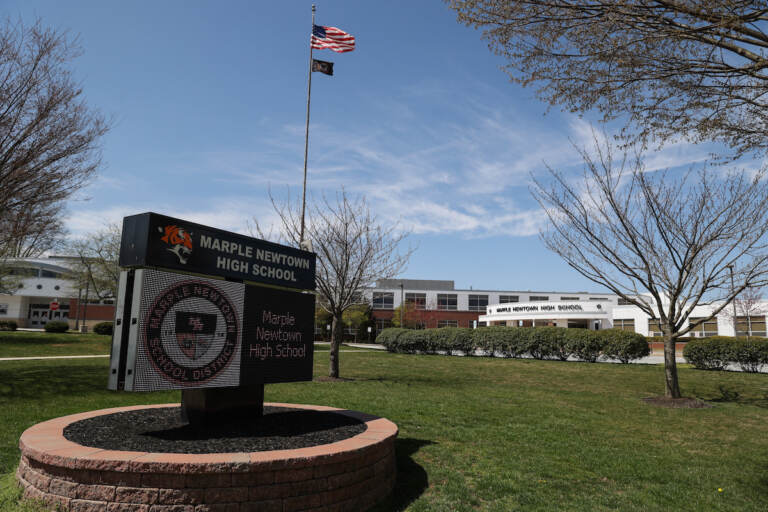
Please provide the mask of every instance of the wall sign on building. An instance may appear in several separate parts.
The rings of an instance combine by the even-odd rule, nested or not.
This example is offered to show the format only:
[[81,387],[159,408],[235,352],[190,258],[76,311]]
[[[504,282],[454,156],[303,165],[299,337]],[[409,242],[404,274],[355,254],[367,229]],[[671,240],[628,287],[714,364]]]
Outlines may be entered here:
[[[144,391],[178,389],[252,387],[269,383],[312,380],[315,295],[307,290],[314,288],[315,254],[155,214],[149,213],[125,218],[120,260],[122,268],[110,365],[109,389]],[[253,283],[282,284],[281,288]]]

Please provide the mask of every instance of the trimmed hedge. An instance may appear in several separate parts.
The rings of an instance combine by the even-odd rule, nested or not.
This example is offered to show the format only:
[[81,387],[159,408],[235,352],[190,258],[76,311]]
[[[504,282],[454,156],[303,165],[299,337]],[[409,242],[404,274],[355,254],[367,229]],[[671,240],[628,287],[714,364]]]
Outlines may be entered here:
[[44,328],[46,332],[57,333],[62,333],[66,332],[69,328],[68,322],[58,321],[50,321],[45,324]]
[[650,348],[646,337],[638,333],[616,329],[608,329],[599,332],[604,341],[603,355],[610,358],[619,360],[622,363],[627,364],[633,360],[642,358],[650,355]]
[[520,357],[526,355],[538,359],[554,359],[567,360],[571,355],[586,362],[594,362],[602,355],[626,362],[650,355],[650,350],[643,336],[619,330],[593,331],[585,329],[569,329],[553,327],[520,328],[499,326],[492,326],[475,329],[446,327],[434,329],[414,330],[391,328],[383,330],[378,336],[376,342],[385,346],[389,352],[433,354],[442,353],[448,354],[459,353],[471,356],[479,352],[489,356],[506,357]]
[[113,322],[101,322],[94,325],[93,329],[94,333],[102,335],[113,335],[114,326]]
[[583,361],[593,363],[597,361],[603,348],[605,341],[598,331],[591,331],[587,329],[576,328],[572,329],[568,329],[567,340],[568,347],[572,352],[575,357]]
[[731,348],[734,338],[718,336],[707,338],[693,339],[687,342],[683,350],[683,355],[687,362],[699,369],[710,370],[722,370],[729,363]]
[[708,338],[695,339],[688,342],[683,351],[683,355],[688,362],[698,369],[709,370],[724,370],[728,364],[736,364],[745,372],[759,372],[763,365],[768,365],[768,340],[764,338],[736,338],[715,336]]
[[0,331],[16,331],[18,327],[17,322],[10,320],[8,321],[0,321]]

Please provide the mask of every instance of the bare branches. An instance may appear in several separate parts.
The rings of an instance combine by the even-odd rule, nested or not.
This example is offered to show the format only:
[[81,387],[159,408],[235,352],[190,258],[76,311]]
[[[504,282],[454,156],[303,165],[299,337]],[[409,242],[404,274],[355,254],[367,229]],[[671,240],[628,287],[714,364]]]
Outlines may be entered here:
[[44,27],[39,21],[31,26],[6,21],[0,30],[0,257],[35,255],[50,248],[51,235],[63,233],[59,218],[64,200],[88,182],[100,163],[98,141],[108,128],[102,117],[88,109],[81,97],[81,89],[71,76],[67,64],[80,53],[76,42],[66,35]]
[[768,4],[765,0],[713,2],[706,0],[446,0],[457,13],[460,21],[483,30],[492,50],[508,59],[507,71],[513,80],[525,85],[536,84],[538,95],[552,105],[560,105],[571,111],[599,110],[605,121],[627,116],[628,125],[623,134],[628,141],[655,141],[662,143],[682,134],[692,141],[718,140],[728,144],[737,156],[753,150],[768,151],[768,33]]
[[71,275],[79,288],[88,288],[100,299],[116,297],[119,280],[120,270],[118,262],[121,237],[121,228],[115,224],[107,224],[104,229],[89,234],[82,238],[71,243],[70,252],[78,258]]
[[[535,178],[532,192],[549,217],[552,227],[541,235],[543,242],[585,277],[607,288],[638,307],[652,318],[658,318],[668,338],[672,342],[716,315],[745,289],[764,285],[768,280],[768,180],[763,172],[750,176],[743,172],[717,173],[708,167],[678,175],[668,172],[645,172],[641,158],[629,159],[626,152],[620,162],[614,162],[612,146],[600,144],[595,136],[595,155],[580,149],[585,165],[582,181],[573,182],[557,170],[549,169],[552,181],[547,183]],[[688,319],[696,305],[715,304],[711,315],[689,323]],[[731,287],[729,268],[733,268],[735,286]]]
[[[343,189],[332,201],[326,197],[308,206],[304,240],[309,240],[317,256],[316,281],[319,305],[333,315],[333,329],[331,349],[331,377],[338,377],[338,349],[343,327],[342,314],[354,305],[364,303],[363,294],[364,289],[371,286],[379,279],[394,277],[403,270],[411,254],[411,248],[401,254],[400,245],[408,233],[400,232],[397,225],[386,227],[381,225],[370,209],[364,197],[350,197]],[[278,237],[266,232],[256,223],[256,231],[262,238],[266,236],[298,247],[301,228],[301,207],[289,200],[280,203],[271,196],[273,206],[280,220]]]

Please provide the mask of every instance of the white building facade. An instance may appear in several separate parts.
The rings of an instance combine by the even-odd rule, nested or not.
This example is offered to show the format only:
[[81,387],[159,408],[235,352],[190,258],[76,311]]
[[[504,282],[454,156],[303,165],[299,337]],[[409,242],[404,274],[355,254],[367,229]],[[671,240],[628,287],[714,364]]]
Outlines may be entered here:
[[[614,295],[614,300],[596,303],[592,301],[553,301],[545,303],[496,304],[488,306],[486,313],[478,318],[487,325],[579,327],[593,329],[616,328],[638,333],[648,337],[659,337],[663,335],[661,328],[657,320],[653,320],[637,306],[624,304],[619,305],[620,299]],[[764,301],[751,308],[750,315],[741,314],[737,305],[735,323],[732,305],[728,306],[715,317],[694,328],[687,337],[728,336],[740,335],[766,336],[766,313],[768,313],[768,302]],[[689,324],[711,315],[717,305],[703,305],[694,307],[689,318]]]
[[[5,262],[11,269],[11,273],[19,278],[18,288],[11,294],[0,294],[0,321],[14,321],[21,328],[43,328],[48,321],[68,321],[71,328],[82,325],[92,326],[102,321],[110,321],[114,319],[114,306],[111,300],[99,301],[90,297],[86,305],[84,290],[78,290],[70,276],[73,259],[65,257],[51,257],[49,258],[34,258],[12,259]],[[77,300],[80,294],[84,300]]]

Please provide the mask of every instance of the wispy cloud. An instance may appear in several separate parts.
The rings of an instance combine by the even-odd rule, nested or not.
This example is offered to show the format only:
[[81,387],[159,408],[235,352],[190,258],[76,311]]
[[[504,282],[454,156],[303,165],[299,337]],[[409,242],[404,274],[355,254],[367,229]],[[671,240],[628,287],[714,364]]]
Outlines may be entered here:
[[[592,147],[595,135],[600,139],[606,136],[576,116],[554,113],[545,120],[516,109],[503,93],[478,84],[473,93],[466,94],[428,82],[407,87],[383,100],[370,102],[370,110],[342,127],[325,122],[312,124],[308,183],[313,196],[331,195],[342,188],[352,193],[365,195],[379,218],[386,223],[398,223],[417,234],[452,234],[465,238],[502,235],[531,237],[546,225],[546,217],[529,193],[530,176],[543,174],[547,166],[571,172],[580,169],[582,162],[575,147]],[[216,199],[163,197],[163,213],[243,233],[255,214],[263,226],[276,222],[267,194],[268,187],[280,198],[287,187],[294,198],[301,194],[304,126],[292,124],[270,125],[270,130],[254,136],[254,149],[210,149],[184,157],[183,168],[193,176],[206,176],[211,188],[204,193],[215,196],[217,186],[235,188],[241,191],[230,197],[219,193]],[[95,229],[106,220],[117,221],[128,212],[152,210],[157,198],[147,197],[139,204],[88,209],[86,203],[77,206],[68,225],[74,234]],[[708,149],[677,142],[646,156],[647,170],[688,165],[706,160]],[[111,181],[102,179],[101,186],[109,186]]]

